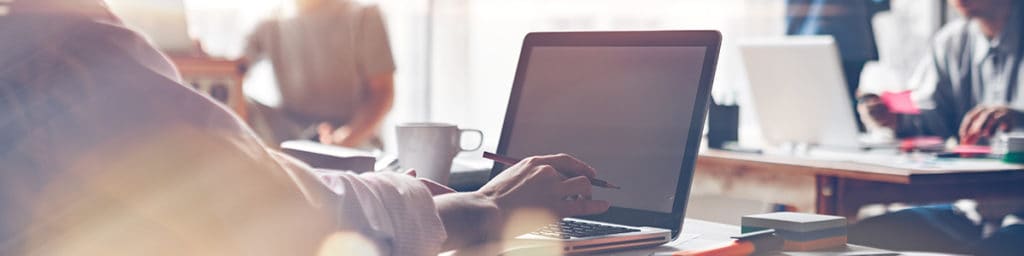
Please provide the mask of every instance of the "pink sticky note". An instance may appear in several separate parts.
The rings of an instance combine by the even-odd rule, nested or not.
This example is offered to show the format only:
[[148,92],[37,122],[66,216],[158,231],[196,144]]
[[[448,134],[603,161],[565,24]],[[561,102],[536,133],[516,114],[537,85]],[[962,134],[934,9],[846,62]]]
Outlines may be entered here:
[[880,96],[883,103],[888,107],[891,112],[898,114],[920,114],[920,110],[913,101],[911,97],[911,91],[903,91],[899,92],[885,92]]
[[986,146],[968,145],[959,145],[950,152],[961,154],[991,154],[991,147]]

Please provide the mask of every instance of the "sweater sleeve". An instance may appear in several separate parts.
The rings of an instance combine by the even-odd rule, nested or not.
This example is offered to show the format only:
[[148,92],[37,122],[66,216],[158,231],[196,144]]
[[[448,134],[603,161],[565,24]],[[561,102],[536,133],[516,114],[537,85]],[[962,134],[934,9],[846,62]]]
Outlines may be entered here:
[[435,255],[440,252],[442,243],[447,239],[446,232],[434,204],[431,194],[424,185],[414,178],[396,173],[369,173],[358,175],[348,172],[325,170],[316,170],[316,175],[337,195],[336,214],[340,229],[357,231],[384,246],[381,251],[391,255]]

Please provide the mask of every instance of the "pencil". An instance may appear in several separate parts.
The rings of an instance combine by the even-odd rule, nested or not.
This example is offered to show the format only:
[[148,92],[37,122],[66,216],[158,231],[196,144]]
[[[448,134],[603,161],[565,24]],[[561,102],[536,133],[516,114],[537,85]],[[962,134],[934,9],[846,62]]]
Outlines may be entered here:
[[[483,152],[483,157],[502,164],[509,165],[513,165],[521,161],[521,159],[517,159],[488,152]],[[622,188],[603,180],[595,178],[590,178],[592,185],[605,188],[618,189]]]

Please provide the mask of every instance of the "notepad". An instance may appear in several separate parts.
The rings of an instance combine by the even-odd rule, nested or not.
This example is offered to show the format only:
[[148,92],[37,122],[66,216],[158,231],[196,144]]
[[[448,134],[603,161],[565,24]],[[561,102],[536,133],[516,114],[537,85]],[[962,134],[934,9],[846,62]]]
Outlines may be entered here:
[[843,217],[813,214],[789,212],[771,213],[745,216],[741,219],[743,233],[765,229],[774,229],[776,234],[784,240],[784,250],[805,251],[839,247],[845,245],[847,241],[847,220]]

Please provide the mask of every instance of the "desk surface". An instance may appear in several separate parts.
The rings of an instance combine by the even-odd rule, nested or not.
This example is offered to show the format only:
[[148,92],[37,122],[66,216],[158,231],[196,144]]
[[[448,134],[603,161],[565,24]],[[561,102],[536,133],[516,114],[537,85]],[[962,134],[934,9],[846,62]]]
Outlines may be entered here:
[[[954,183],[1017,180],[1024,180],[1024,166],[1008,165],[996,163],[985,163],[996,167],[1005,166],[1006,170],[970,170],[970,168],[960,169],[941,170],[910,167],[895,167],[895,165],[871,164],[866,162],[828,160],[792,156],[753,154],[716,150],[706,150],[700,154],[697,163],[697,168],[745,170],[784,170],[795,175],[810,175],[829,176],[869,181],[905,184]],[[960,163],[964,166],[970,166],[970,163]]]
[[[699,249],[706,248],[731,239],[730,237],[740,234],[740,227],[693,219],[686,219],[683,224],[682,239],[655,248],[651,248],[607,253],[598,255],[612,256],[627,255],[634,256],[641,255],[645,256],[655,252],[671,252],[681,250]],[[785,252],[777,255],[839,255],[850,252],[858,252],[881,251],[876,249],[852,245],[844,249],[836,249],[836,251],[828,251],[807,253]]]

